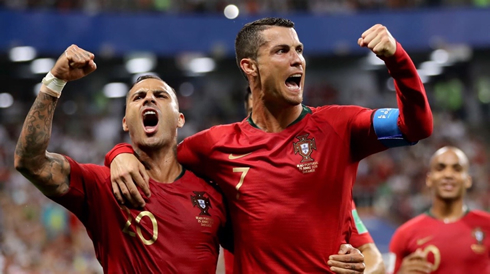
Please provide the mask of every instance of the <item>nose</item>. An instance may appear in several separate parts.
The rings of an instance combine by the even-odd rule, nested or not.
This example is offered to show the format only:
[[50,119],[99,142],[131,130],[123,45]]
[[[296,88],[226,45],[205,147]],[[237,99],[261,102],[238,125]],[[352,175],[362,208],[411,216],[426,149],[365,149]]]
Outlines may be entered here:
[[147,93],[144,99],[144,103],[142,104],[146,105],[151,103],[155,104],[156,102],[156,100],[153,94],[153,93],[148,92],[150,93]]
[[443,171],[443,176],[446,178],[452,178],[454,176],[454,172],[452,168],[448,167],[446,167]]
[[303,66],[304,57],[299,53],[295,50],[292,50],[290,51],[292,55],[291,58],[291,66],[295,67],[299,67]]

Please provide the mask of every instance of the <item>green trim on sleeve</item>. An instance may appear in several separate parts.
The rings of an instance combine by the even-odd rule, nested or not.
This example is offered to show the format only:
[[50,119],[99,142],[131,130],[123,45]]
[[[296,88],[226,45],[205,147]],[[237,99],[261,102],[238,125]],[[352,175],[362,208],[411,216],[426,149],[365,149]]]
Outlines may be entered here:
[[355,222],[356,228],[359,234],[367,233],[368,231],[366,227],[360,218],[358,214],[356,209],[353,209],[352,212],[353,217]]

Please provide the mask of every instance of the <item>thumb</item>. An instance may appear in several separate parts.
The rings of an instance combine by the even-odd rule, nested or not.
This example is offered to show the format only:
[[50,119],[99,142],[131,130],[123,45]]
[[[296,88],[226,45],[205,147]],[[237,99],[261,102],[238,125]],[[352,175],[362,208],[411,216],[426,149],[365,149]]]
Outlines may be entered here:
[[344,255],[348,253],[350,253],[348,252],[354,248],[349,244],[342,244],[340,247],[338,254],[340,255]]

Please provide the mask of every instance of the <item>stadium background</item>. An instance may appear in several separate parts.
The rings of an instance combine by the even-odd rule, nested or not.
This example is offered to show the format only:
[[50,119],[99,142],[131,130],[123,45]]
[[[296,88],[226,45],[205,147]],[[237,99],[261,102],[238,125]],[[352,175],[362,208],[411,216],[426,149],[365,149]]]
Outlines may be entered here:
[[[238,1],[216,0],[92,0],[88,1],[50,0],[0,0],[0,187],[0,273],[97,273],[101,270],[94,258],[92,245],[82,226],[62,208],[48,200],[13,168],[13,152],[24,118],[34,99],[42,78],[61,52],[72,43],[95,53],[98,70],[87,78],[68,84],[58,105],[49,150],[69,155],[81,162],[102,163],[104,154],[116,143],[128,140],[120,128],[124,102],[124,92],[139,73],[150,71],[159,75],[177,90],[182,110],[188,121],[179,134],[180,139],[216,124],[235,122],[244,118],[243,100],[246,83],[235,64],[233,46],[235,35],[244,23],[265,16],[280,16],[292,19],[305,48],[308,71],[305,90],[305,103],[314,106],[329,104],[355,104],[367,107],[396,107],[393,85],[386,71],[367,50],[358,48],[356,42],[361,33],[375,23],[383,23],[411,55],[425,83],[435,120],[434,135],[414,147],[393,149],[370,157],[361,162],[354,195],[360,214],[382,252],[386,254],[392,233],[403,222],[425,210],[431,204],[424,181],[428,158],[440,145],[451,144],[461,147],[470,157],[474,182],[466,200],[471,208],[490,210],[489,172],[490,60],[490,0],[256,0]],[[223,11],[228,4],[235,4],[239,10],[238,17],[227,19]]]

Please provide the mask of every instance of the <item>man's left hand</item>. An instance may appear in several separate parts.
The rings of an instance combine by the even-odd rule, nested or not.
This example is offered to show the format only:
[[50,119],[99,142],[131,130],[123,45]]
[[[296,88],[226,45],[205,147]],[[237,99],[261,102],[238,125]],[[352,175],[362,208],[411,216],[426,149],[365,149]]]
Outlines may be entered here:
[[331,255],[329,258],[328,264],[333,272],[341,274],[350,274],[363,273],[365,268],[364,257],[360,251],[349,244],[342,244],[337,255]]

